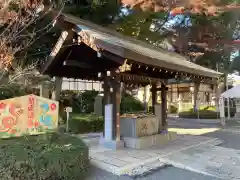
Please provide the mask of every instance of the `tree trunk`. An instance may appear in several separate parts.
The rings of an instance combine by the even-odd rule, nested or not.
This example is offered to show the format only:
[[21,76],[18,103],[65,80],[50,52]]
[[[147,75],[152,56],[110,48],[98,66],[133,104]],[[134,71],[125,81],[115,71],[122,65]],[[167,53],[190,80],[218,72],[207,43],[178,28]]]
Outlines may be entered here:
[[[53,90],[51,99],[57,101],[61,100],[60,99],[60,95],[62,87],[62,78],[56,77],[55,80],[54,86],[54,90]],[[59,124],[63,124],[65,123],[64,119],[65,117],[65,113],[64,108],[65,108],[61,102],[59,102],[60,106],[59,107]]]
[[52,100],[59,101],[60,99],[60,95],[62,87],[62,78],[56,77],[54,85],[54,89],[52,93],[52,99],[51,97]]
[[195,81],[194,84],[194,90],[193,94],[194,92],[193,96],[194,94],[193,101],[193,108],[194,112],[197,112],[197,109],[198,95],[200,85],[200,81]]

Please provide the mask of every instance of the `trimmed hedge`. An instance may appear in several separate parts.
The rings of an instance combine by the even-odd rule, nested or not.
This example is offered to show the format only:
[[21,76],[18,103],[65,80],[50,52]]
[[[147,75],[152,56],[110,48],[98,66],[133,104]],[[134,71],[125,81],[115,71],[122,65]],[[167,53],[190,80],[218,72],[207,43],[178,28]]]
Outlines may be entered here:
[[[215,119],[219,118],[220,115],[219,112],[216,111],[216,107],[214,106],[201,106],[199,110],[199,118],[202,119]],[[198,118],[198,112],[194,112],[192,107],[187,111],[179,112],[179,114],[178,114],[180,118]],[[234,116],[236,112],[236,108],[230,108],[230,116],[233,117],[234,117]],[[228,115],[228,110],[226,106],[225,108],[225,117],[229,116]]]
[[1,173],[1,179],[6,180],[71,180],[75,180],[84,179],[87,173],[89,168],[88,147],[79,139],[68,135],[48,134],[33,136],[19,137],[21,138],[4,139],[0,140],[0,157],[1,161],[0,165]]
[[73,116],[69,121],[69,128],[70,132],[75,134],[80,133],[98,132],[99,132],[103,131],[104,127],[104,121],[103,117],[99,117],[95,115],[91,114],[85,115],[78,114],[80,115],[75,117]]
[[[199,110],[199,118],[202,119],[216,119],[220,117],[218,115],[217,112],[213,111],[203,110]],[[178,116],[181,118],[185,118],[196,119],[198,118],[198,114],[197,112],[189,111],[182,111],[184,112],[179,112]]]
[[[199,110],[199,118],[202,119],[218,119],[220,115],[219,114],[218,112],[210,110],[206,110],[202,109],[203,110]],[[197,119],[198,117],[198,112],[188,111],[182,111],[184,112],[179,112],[178,116],[181,118],[188,118]],[[234,117],[235,113],[235,109],[230,109],[230,116],[233,117]],[[225,109],[225,117],[227,117],[227,109]]]

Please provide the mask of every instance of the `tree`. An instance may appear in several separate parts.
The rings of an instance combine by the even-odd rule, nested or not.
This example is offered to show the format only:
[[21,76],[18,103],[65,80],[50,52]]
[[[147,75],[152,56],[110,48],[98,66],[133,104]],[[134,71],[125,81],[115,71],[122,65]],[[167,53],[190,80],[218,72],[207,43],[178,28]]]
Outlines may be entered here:
[[[5,0],[0,3],[0,78],[1,86],[6,86],[9,84],[14,84],[18,85],[27,86],[30,84],[33,84],[37,77],[43,80],[47,79],[38,74],[37,68],[40,63],[45,57],[39,55],[41,54],[41,50],[47,45],[48,47],[52,46],[49,44],[54,44],[53,38],[48,38],[47,37],[48,43],[43,43],[41,48],[39,41],[43,42],[45,40],[44,36],[48,35],[49,36],[53,34],[52,29],[53,20],[49,15],[52,9],[50,5],[47,1],[39,0]],[[32,55],[39,53],[37,57]],[[52,41],[50,43],[49,39]],[[51,51],[49,48],[49,52]]]
[[[132,36],[138,39],[146,41],[158,47],[167,49],[189,57],[189,60],[200,65],[220,71],[225,74],[223,79],[226,79],[228,72],[229,74],[230,58],[231,52],[239,48],[240,43],[239,38],[240,36],[239,31],[240,25],[239,23],[240,13],[238,4],[231,1],[222,2],[218,3],[214,1],[190,1],[185,4],[179,0],[174,5],[172,2],[162,3],[162,1],[151,1],[145,0],[141,1],[135,0],[123,0],[123,3],[131,6],[132,13],[126,17],[123,17],[115,26],[117,30],[127,35]],[[197,96],[200,82],[196,81],[194,90],[194,107],[196,107]]]
[[112,0],[86,0],[78,1],[80,0],[75,0],[70,3],[66,4],[64,11],[68,13],[70,13],[84,19],[86,19],[98,24],[105,25],[107,25],[113,23],[114,20],[119,11],[120,5],[118,1]]

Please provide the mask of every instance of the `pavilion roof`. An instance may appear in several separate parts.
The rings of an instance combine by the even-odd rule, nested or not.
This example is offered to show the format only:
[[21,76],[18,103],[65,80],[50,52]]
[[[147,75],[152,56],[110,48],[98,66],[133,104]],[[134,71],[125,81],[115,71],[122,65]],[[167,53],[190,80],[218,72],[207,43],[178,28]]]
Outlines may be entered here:
[[75,30],[79,35],[83,34],[87,37],[92,46],[102,49],[124,58],[128,59],[151,66],[179,72],[188,73],[193,75],[214,78],[218,78],[222,73],[217,72],[215,71],[190,62],[188,58],[179,54],[162,49],[154,47],[153,45],[137,40],[133,38],[124,36],[121,34],[104,27],[95,24],[68,14],[62,14],[60,18],[66,22],[70,23],[76,26]]

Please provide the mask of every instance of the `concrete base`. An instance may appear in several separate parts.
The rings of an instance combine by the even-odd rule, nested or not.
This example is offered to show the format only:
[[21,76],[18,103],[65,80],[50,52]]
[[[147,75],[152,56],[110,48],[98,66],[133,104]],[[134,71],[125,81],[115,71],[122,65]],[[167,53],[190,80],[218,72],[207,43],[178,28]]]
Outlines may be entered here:
[[234,118],[236,118],[240,119],[240,112],[236,112]]
[[151,147],[158,145],[164,144],[168,143],[168,142],[176,139],[177,137],[177,133],[175,132],[169,132],[165,133],[148,136],[136,138],[128,137],[123,137],[123,139],[125,147],[127,147],[137,149],[143,149]]
[[124,146],[124,142],[122,140],[118,141],[114,140],[110,141],[106,141],[102,135],[101,136],[99,142],[99,144],[105,147],[106,148],[114,150],[123,148]]
[[226,121],[225,117],[220,117],[220,121],[222,126],[225,126],[226,125]]

